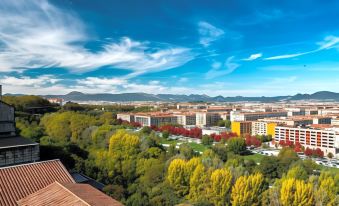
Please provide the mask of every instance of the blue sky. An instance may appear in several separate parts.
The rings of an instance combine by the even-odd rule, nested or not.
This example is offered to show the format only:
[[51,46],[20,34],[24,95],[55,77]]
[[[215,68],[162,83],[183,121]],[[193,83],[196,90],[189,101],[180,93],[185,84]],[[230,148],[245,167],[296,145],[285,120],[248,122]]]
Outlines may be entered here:
[[332,0],[324,1],[296,0],[278,1],[234,0],[222,1],[212,0],[206,1],[192,0],[180,1],[150,0],[146,1],[128,0],[105,1],[77,0],[70,1],[62,0],[1,0],[0,5],[0,82],[5,93],[54,94],[64,94],[74,90],[89,93],[111,93],[134,92],[184,94],[199,94],[231,96],[263,96],[292,95],[298,93],[309,93],[325,90],[339,92],[339,1]]

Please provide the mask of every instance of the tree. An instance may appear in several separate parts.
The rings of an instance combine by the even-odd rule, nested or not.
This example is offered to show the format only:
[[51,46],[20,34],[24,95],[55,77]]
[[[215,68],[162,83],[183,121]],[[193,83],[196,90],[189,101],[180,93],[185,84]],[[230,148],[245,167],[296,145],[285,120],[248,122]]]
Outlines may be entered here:
[[205,167],[200,163],[201,164],[197,165],[190,179],[190,187],[188,197],[192,202],[196,202],[203,201],[206,197],[206,192],[207,182],[208,178],[205,170]]
[[273,179],[278,177],[278,168],[279,164],[278,162],[278,158],[273,156],[264,156],[260,162],[260,163],[259,167],[258,167],[260,171],[266,178]]
[[291,164],[299,160],[299,158],[297,154],[292,148],[288,147],[285,147],[281,149],[278,155],[279,166],[278,167],[278,174],[280,177],[285,173],[287,172]]
[[235,154],[242,154],[245,150],[246,152],[246,144],[244,139],[242,138],[232,138],[227,141],[227,147],[228,151],[233,152]]
[[327,156],[330,160],[331,159],[335,156],[330,152],[327,154]]
[[305,155],[308,156],[312,156],[313,152],[312,149],[311,149],[308,147],[307,147],[304,152]]
[[187,179],[188,173],[187,175],[186,163],[184,160],[180,159],[174,159],[170,164],[168,168],[167,179],[170,185],[176,192],[180,197],[182,197],[188,193],[189,189],[189,179]]
[[213,137],[212,139],[209,135],[203,135],[202,138],[202,144],[205,145],[212,145],[213,141]]
[[230,200],[230,199],[229,195],[232,183],[232,175],[230,170],[226,169],[218,169],[212,172],[210,179],[210,184],[208,192],[208,197],[211,202],[215,205],[218,206],[222,206],[227,205],[227,204]]
[[308,176],[307,172],[302,166],[298,165],[294,167],[293,167],[289,170],[287,174],[287,178],[292,178],[301,180],[305,180],[309,177]]
[[141,130],[140,132],[144,134],[150,134],[152,130],[150,127],[146,126],[144,126]]
[[179,148],[179,153],[185,157],[187,159],[189,159],[193,157],[195,153],[191,146],[189,144],[185,143],[184,143],[180,145]]
[[330,176],[326,176],[328,177],[320,178],[319,183],[319,187],[317,191],[316,192],[316,198],[315,198],[318,205],[327,205],[332,206],[336,205],[335,200],[336,202],[336,197],[335,184],[334,179]]
[[164,139],[168,139],[169,137],[169,132],[166,130],[162,132],[162,136]]
[[280,193],[280,200],[282,205],[285,206],[301,206],[299,205],[306,206],[310,206],[314,204],[314,200],[313,189],[312,184],[308,183],[303,182],[305,181],[295,179],[293,178],[289,178],[282,181],[282,183]]
[[226,160],[227,162],[227,149],[226,145],[221,143],[216,143],[218,144],[215,144],[212,148],[213,151],[218,155],[221,160],[225,162]]
[[258,205],[260,200],[260,196],[263,191],[264,191],[265,187],[264,178],[262,174],[258,173],[253,175],[247,176],[242,176],[238,178],[234,185],[232,189],[231,198],[231,202],[233,206],[245,206]]

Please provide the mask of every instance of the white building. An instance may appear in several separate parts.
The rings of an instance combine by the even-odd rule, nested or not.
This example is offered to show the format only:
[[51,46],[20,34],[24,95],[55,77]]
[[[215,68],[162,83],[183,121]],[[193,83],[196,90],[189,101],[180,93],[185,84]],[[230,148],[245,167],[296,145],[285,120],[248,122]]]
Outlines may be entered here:
[[299,142],[302,146],[311,148],[312,149],[320,148],[326,156],[330,152],[337,157],[339,157],[339,137],[338,128],[329,127],[325,126],[313,125],[315,126],[307,128],[295,127],[279,126],[275,127],[275,132],[274,139],[277,143],[281,140],[287,141],[286,140],[292,141],[294,143]]

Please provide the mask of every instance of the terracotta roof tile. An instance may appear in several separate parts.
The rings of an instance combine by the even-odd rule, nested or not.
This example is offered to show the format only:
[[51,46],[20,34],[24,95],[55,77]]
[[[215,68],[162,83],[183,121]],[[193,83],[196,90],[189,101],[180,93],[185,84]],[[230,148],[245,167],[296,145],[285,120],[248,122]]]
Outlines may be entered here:
[[17,205],[16,201],[17,201],[55,182],[55,181],[69,183],[74,183],[74,180],[60,161],[61,160],[52,160],[48,161],[26,164],[13,166],[8,167],[0,168],[0,205],[7,205],[5,206]]
[[85,184],[65,183],[61,183],[55,182],[44,188],[18,201],[18,206],[45,206],[52,205],[75,206],[73,205],[82,206],[122,206],[122,204],[89,185]]

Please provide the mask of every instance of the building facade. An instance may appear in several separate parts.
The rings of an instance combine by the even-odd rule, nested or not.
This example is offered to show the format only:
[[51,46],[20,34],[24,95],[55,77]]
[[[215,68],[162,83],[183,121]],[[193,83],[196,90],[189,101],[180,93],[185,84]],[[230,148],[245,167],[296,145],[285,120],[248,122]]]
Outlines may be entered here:
[[324,129],[315,128],[309,127],[311,128],[294,127],[280,126],[275,127],[274,142],[278,142],[281,140],[287,141],[292,141],[294,144],[298,142],[304,147],[308,147],[312,149],[320,148],[324,153],[326,155],[331,152],[333,155],[338,156],[339,150],[339,136],[337,131],[331,128],[322,128]]
[[252,135],[271,135],[273,137],[275,132],[275,128],[277,124],[273,122],[255,121],[253,121],[251,127],[252,127],[251,130]]
[[16,135],[15,130],[15,115],[13,107],[5,103],[0,100],[0,167],[18,164],[38,161],[40,156],[39,153],[39,144],[31,141],[31,140]]
[[269,118],[274,117],[287,117],[287,113],[286,111],[272,112],[251,112],[245,113],[236,111],[232,111],[230,114],[230,120],[233,121],[255,121],[259,119]]
[[197,112],[196,115],[196,126],[201,127],[209,126],[213,126],[217,125],[218,122],[221,118],[219,113],[209,112]]
[[233,121],[231,124],[231,130],[232,132],[238,134],[236,135],[242,136],[247,134],[251,134],[252,124],[252,122],[246,121]]

